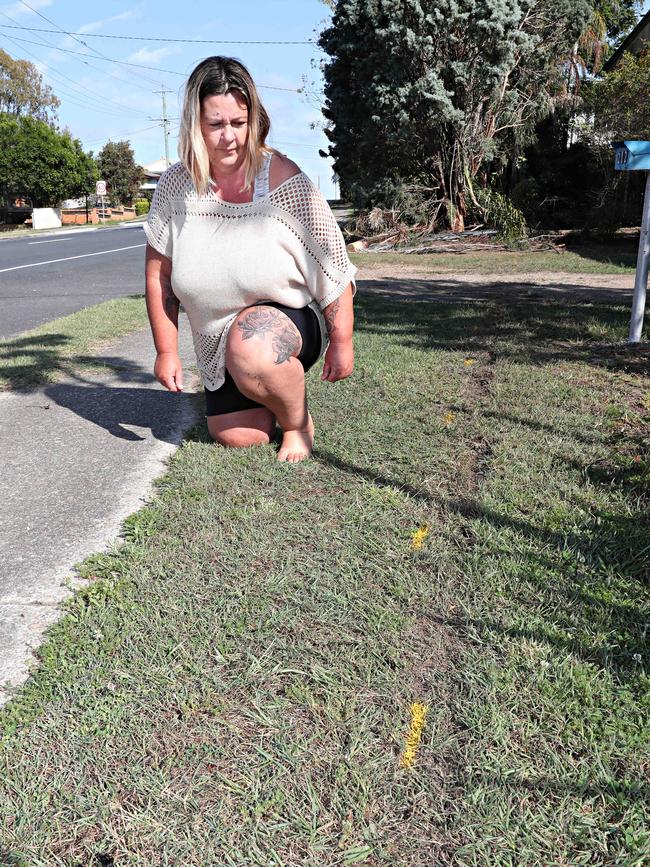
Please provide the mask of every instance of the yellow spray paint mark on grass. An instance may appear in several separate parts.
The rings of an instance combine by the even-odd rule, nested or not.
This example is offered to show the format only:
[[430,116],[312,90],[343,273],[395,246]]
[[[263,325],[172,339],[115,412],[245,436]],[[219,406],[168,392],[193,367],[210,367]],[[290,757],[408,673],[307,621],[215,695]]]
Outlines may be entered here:
[[455,421],[456,417],[455,413],[448,411],[443,417],[443,421],[447,426],[451,425]]
[[401,757],[401,765],[405,768],[409,770],[414,766],[417,752],[426,720],[427,708],[425,704],[416,702],[411,705],[411,721],[410,730],[406,741],[406,745]]
[[419,550],[423,547],[424,542],[429,534],[429,530],[428,526],[423,526],[413,533],[411,540],[411,546],[412,550]]
[[464,365],[467,366],[471,366],[475,364],[476,363],[476,359],[470,358],[466,358],[464,361]]

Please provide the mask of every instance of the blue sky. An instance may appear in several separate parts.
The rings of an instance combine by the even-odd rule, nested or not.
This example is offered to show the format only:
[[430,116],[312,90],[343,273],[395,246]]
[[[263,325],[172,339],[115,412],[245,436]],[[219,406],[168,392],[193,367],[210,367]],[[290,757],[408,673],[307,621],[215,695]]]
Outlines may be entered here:
[[[330,162],[317,154],[328,143],[322,131],[310,126],[322,120],[317,98],[294,92],[304,84],[303,77],[320,82],[319,70],[312,65],[324,56],[315,45],[227,45],[221,41],[303,41],[314,39],[329,17],[329,8],[318,0],[242,0],[238,2],[147,0],[119,0],[97,4],[66,0],[24,0],[36,13],[19,0],[0,2],[0,46],[12,56],[33,61],[61,101],[58,122],[97,154],[107,140],[130,140],[138,163],[149,164],[164,155],[163,132],[157,121],[162,115],[161,87],[171,90],[167,95],[168,117],[179,117],[179,96],[184,80],[199,60],[213,53],[239,57],[251,71],[272,120],[270,143],[294,159],[328,197],[333,194]],[[96,37],[100,35],[215,40],[205,44],[161,43]],[[168,70],[161,72],[108,62],[90,49],[115,60]],[[170,156],[175,161],[178,121],[171,123]],[[18,26],[49,29],[56,32],[38,32],[14,29]],[[60,31],[85,34],[74,38]]]
[[[270,143],[294,159],[328,196],[334,195],[329,162],[317,154],[328,143],[321,129],[310,127],[322,121],[317,94],[321,83],[317,63],[324,56],[314,44],[272,45],[226,44],[218,40],[239,42],[270,41],[301,42],[315,38],[330,16],[328,7],[319,0],[242,0],[227,2],[213,0],[115,0],[97,4],[68,0],[0,0],[0,46],[12,56],[34,61],[61,101],[58,121],[82,141],[84,147],[97,153],[107,140],[129,139],[140,164],[152,163],[164,154],[163,132],[158,120],[162,111],[160,88],[171,90],[167,97],[169,118],[179,118],[179,93],[184,80],[198,61],[210,54],[227,54],[240,58],[252,72],[272,120]],[[214,40],[205,44],[170,43],[107,38],[107,36]],[[315,82],[311,98],[294,92],[304,85],[303,77]],[[171,124],[170,157],[176,159],[177,120]],[[15,27],[44,28],[55,32],[26,31]],[[164,70],[144,69],[124,64],[131,63]],[[74,38],[61,31],[82,33]],[[644,11],[650,9],[650,0],[645,0]]]

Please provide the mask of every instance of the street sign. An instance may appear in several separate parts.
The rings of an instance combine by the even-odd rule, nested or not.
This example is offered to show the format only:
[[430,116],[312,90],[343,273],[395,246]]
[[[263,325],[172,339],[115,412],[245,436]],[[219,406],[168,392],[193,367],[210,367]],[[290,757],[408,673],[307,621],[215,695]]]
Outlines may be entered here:
[[107,189],[106,181],[100,180],[96,182],[96,195],[102,196],[106,195]]

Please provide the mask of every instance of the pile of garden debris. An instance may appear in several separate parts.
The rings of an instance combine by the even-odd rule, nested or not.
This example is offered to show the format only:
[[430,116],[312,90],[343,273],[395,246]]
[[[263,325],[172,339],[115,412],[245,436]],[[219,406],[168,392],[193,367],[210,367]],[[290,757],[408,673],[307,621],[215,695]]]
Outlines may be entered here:
[[[408,254],[448,253],[495,252],[513,250],[513,244],[501,241],[496,230],[480,229],[471,229],[461,233],[447,232],[432,233],[407,239],[400,233],[388,233],[352,240],[348,245],[348,250],[355,252],[396,252]],[[558,234],[547,234],[523,239],[517,243],[517,248],[531,251],[552,250],[559,252],[565,252],[565,245],[560,242],[562,236]]]
[[408,226],[399,211],[377,207],[368,212],[363,212],[344,223],[344,233],[349,241],[348,250],[355,252],[394,252],[415,254],[442,253],[498,252],[516,249],[529,251],[550,250],[562,253],[565,249],[564,239],[565,231],[523,238],[516,241],[503,239],[496,230],[486,228],[482,225],[471,226],[463,232],[435,231],[431,225]]

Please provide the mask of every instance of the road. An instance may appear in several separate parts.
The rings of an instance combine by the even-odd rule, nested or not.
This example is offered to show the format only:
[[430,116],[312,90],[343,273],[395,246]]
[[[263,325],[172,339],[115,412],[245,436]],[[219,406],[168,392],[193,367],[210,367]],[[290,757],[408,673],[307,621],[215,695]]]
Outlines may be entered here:
[[141,224],[130,224],[90,231],[76,229],[65,232],[0,239],[0,338],[7,338],[57,318],[116,297],[144,293],[143,266],[146,240]]

